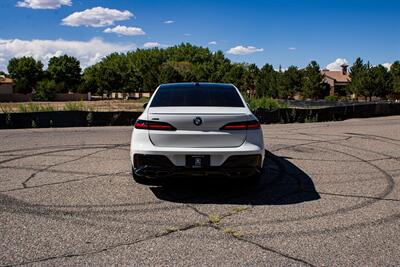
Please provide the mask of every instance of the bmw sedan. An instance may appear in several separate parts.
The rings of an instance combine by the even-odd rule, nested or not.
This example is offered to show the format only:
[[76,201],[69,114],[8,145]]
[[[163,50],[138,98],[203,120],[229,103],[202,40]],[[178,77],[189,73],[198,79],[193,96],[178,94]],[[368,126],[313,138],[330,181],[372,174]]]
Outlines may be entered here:
[[175,176],[194,176],[259,177],[261,173],[265,154],[262,131],[259,122],[249,109],[239,91],[233,84],[204,83],[177,83],[175,84],[164,84],[159,86],[147,104],[144,111],[135,123],[131,139],[130,157],[132,165],[133,176],[137,182],[144,182],[157,178],[165,179]]

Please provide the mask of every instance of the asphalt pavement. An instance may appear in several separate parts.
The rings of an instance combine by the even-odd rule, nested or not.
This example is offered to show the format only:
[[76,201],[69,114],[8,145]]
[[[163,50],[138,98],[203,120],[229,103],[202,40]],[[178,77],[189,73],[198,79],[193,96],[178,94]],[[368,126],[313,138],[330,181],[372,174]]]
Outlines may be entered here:
[[129,157],[130,127],[103,127],[0,130],[0,266],[33,265],[69,266],[82,265],[105,266],[113,265],[236,266],[272,265],[277,266],[400,266],[400,116],[347,120],[341,122],[281,124],[263,125],[267,153],[264,177],[257,183],[215,177],[211,179],[191,178],[151,186],[139,184],[132,179]]

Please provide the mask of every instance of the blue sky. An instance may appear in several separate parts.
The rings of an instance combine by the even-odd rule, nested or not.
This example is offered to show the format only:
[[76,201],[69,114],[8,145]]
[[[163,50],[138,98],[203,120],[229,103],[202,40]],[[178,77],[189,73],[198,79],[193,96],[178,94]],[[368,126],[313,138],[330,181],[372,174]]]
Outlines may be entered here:
[[328,66],[333,69],[345,61],[351,64],[358,55],[375,65],[389,63],[400,59],[400,1],[392,0],[337,0],[333,1],[315,0],[292,0],[272,1],[250,0],[246,1],[228,0],[200,1],[164,0],[0,0],[0,70],[5,70],[9,57],[30,55],[45,62],[52,56],[66,53],[78,57],[84,67],[96,62],[104,56],[114,51],[121,52],[138,48],[157,46],[161,47],[187,42],[197,45],[209,47],[212,51],[221,50],[234,62],[242,62],[255,63],[260,66],[270,62],[276,69],[280,64],[284,69],[291,65],[304,66],[311,60],[315,60],[323,67]]

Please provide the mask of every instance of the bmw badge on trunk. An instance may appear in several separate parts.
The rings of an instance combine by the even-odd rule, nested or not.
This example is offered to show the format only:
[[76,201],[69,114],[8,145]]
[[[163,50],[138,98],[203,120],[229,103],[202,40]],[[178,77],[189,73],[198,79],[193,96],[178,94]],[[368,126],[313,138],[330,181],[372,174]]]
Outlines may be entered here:
[[197,117],[193,119],[193,123],[197,126],[200,126],[202,123],[202,119],[199,117]]

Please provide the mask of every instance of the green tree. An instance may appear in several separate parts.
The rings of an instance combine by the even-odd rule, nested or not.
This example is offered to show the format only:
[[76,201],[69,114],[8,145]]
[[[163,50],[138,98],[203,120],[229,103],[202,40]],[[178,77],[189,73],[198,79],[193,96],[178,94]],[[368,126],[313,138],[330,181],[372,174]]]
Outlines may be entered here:
[[279,97],[285,99],[289,98],[293,98],[295,94],[301,92],[302,84],[302,77],[301,73],[296,66],[289,66],[289,68],[284,72],[280,75],[279,84]]
[[150,49],[138,49],[134,52],[129,52],[127,56],[128,58],[128,62],[132,63],[133,66],[135,66],[141,78],[141,89],[144,91],[154,91],[158,87],[158,83],[160,72],[160,68],[163,63],[167,61],[166,56],[166,51],[161,49],[155,48]]
[[243,79],[244,74],[246,70],[245,69],[245,65],[236,63],[231,65],[229,70],[226,72],[225,73],[222,79],[222,82],[226,83],[230,83],[235,85],[236,86],[242,91],[244,90]]
[[159,82],[160,84],[171,83],[183,82],[183,77],[174,67],[167,63],[161,67],[161,69],[159,77]]
[[50,79],[54,80],[57,83],[58,91],[65,93],[69,91],[77,91],[78,88],[81,82],[81,69],[79,60],[71,56],[64,55],[59,57],[52,57],[49,61],[47,72],[48,72]]
[[398,94],[400,93],[400,61],[395,61],[391,66],[390,70],[391,82],[391,86],[390,88],[391,92]]
[[353,64],[350,70],[350,75],[351,81],[348,86],[348,90],[354,95],[356,99],[361,95],[365,95],[366,89],[367,91],[368,77],[368,72],[367,65],[363,63],[362,59],[358,57],[354,63]]
[[14,90],[18,93],[31,93],[33,89],[35,89],[37,83],[43,76],[43,64],[39,61],[37,61],[31,57],[22,57],[20,58],[14,58],[10,59],[9,63],[7,68],[10,75],[15,81],[15,85]]
[[256,94],[256,86],[258,82],[260,70],[259,69],[255,64],[249,64],[251,65],[247,65],[243,76],[242,79],[243,82],[242,89],[248,96],[252,96]]
[[230,60],[225,58],[225,57],[222,51],[218,51],[212,54],[210,65],[211,73],[211,74],[208,80],[211,82],[222,82],[223,79],[225,75],[225,73],[229,71],[231,64]]
[[256,85],[257,96],[260,97],[267,96],[276,98],[277,96],[278,98],[278,87],[276,82],[277,76],[277,74],[272,65],[268,64],[265,64],[261,69],[259,72],[259,76],[257,80]]
[[84,83],[79,90],[83,92],[91,91],[99,94],[115,92],[128,92],[139,91],[142,84],[142,79],[136,66],[134,63],[129,61],[127,55],[123,54],[113,53],[104,58],[102,61],[90,67],[86,68],[83,75]]
[[369,73],[371,85],[369,87],[370,89],[369,94],[370,100],[372,96],[374,96],[385,98],[390,92],[390,81],[391,79],[390,74],[384,66],[380,65],[374,67],[370,68]]
[[196,80],[196,74],[194,70],[194,66],[191,62],[183,61],[178,62],[174,61],[168,61],[161,66],[161,71],[160,75],[162,75],[163,71],[165,71],[165,67],[168,66],[172,67],[179,75],[180,76],[176,78],[182,82],[195,82]]
[[316,61],[311,61],[308,65],[303,71],[302,84],[302,92],[304,97],[306,98],[317,99],[320,97],[324,96],[323,88],[322,83],[323,78],[320,71],[320,68]]
[[83,93],[87,93],[89,92],[94,93],[100,94],[104,93],[100,91],[98,84],[100,77],[98,76],[98,72],[99,64],[95,64],[93,65],[88,67],[84,70],[82,78],[82,82],[78,88],[78,92]]
[[0,72],[0,76],[3,76],[8,77],[8,76],[5,72],[1,71]]
[[34,97],[35,100],[44,101],[49,101],[54,99],[56,91],[56,86],[57,88],[56,82],[53,80],[48,80],[46,79],[38,82],[36,91]]

